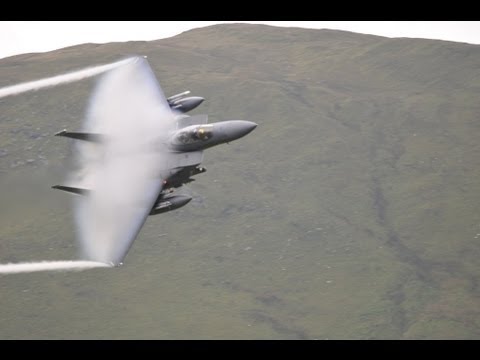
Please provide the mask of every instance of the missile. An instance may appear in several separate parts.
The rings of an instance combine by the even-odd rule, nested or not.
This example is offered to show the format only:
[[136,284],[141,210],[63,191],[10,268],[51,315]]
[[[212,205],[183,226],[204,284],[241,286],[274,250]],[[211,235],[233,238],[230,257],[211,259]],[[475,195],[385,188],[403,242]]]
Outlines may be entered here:
[[190,92],[188,89],[187,91],[171,96],[167,98],[167,100],[170,104],[171,103],[176,100],[180,98],[182,98],[190,93]]
[[195,96],[193,97],[181,98],[181,99],[170,101],[169,102],[170,107],[175,110],[182,113],[185,113],[192,110],[200,105],[204,100],[204,98]]
[[163,213],[177,209],[184,206],[192,200],[192,197],[185,195],[176,195],[174,196],[164,197],[159,200],[153,207],[149,215],[155,215]]

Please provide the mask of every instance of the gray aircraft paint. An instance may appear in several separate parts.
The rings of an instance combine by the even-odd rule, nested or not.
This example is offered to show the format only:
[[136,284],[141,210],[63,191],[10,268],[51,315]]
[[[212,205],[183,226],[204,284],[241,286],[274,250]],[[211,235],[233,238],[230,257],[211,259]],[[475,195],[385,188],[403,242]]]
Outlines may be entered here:
[[219,144],[230,142],[251,132],[257,125],[250,121],[234,120],[208,124],[206,115],[188,116],[182,114],[200,105],[204,99],[199,97],[182,97],[190,92],[182,93],[166,99],[147,61],[143,58],[138,57],[102,76],[92,97],[82,132],[70,132],[63,130],[55,135],[78,139],[77,146],[80,170],[72,175],[69,186],[53,186],[58,189],[82,195],[75,197],[75,215],[78,228],[78,235],[84,257],[92,261],[118,265],[122,262],[149,215],[154,215],[173,210],[185,205],[192,199],[183,195],[168,195],[173,189],[191,181],[191,177],[206,170],[197,166],[203,161],[203,150]]

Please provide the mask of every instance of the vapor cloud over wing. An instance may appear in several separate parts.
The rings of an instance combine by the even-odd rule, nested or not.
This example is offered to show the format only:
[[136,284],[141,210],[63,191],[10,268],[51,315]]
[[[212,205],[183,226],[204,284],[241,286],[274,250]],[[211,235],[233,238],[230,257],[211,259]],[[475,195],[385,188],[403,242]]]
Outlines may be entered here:
[[79,238],[84,254],[89,260],[116,264],[121,263],[145,221],[160,191],[164,175],[160,171],[167,168],[165,150],[163,145],[168,132],[173,125],[173,115],[166,101],[163,93],[147,61],[143,58],[138,57],[120,67],[116,68],[102,76],[91,99],[83,130],[84,132],[104,134],[106,139],[102,144],[83,142],[77,144],[80,163],[78,175],[79,186],[93,190],[87,196],[75,197],[75,212],[78,229]]

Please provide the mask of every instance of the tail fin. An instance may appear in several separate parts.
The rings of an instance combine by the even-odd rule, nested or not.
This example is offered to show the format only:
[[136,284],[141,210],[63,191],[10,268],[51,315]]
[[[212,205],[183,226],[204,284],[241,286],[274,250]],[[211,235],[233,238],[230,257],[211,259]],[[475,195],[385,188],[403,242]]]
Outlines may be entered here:
[[92,133],[73,132],[69,132],[65,129],[55,134],[55,136],[61,136],[79,140],[87,141],[97,143],[101,143],[105,141],[106,137],[105,135]]
[[56,186],[52,186],[52,188],[79,195],[88,195],[91,190],[87,189],[72,187],[60,185],[54,185]]

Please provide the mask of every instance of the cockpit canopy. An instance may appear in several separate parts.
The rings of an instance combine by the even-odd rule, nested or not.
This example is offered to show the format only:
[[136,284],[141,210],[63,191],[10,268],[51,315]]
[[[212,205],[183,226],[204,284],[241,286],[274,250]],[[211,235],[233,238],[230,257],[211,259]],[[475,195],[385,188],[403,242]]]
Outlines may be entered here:
[[181,144],[190,144],[195,143],[201,141],[206,141],[210,139],[213,135],[213,125],[201,125],[192,128],[188,128],[180,131],[175,137],[175,141]]

